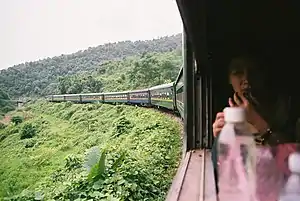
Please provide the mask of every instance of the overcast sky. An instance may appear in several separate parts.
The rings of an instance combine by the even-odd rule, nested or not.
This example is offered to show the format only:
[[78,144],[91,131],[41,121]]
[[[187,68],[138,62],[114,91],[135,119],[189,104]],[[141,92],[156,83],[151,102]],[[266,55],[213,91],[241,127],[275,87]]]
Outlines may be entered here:
[[181,20],[175,0],[0,0],[0,69],[6,68],[26,61],[30,61],[62,54],[70,53],[109,42],[113,42],[127,40],[139,40],[152,39],[161,36],[176,34],[182,32],[182,27]]

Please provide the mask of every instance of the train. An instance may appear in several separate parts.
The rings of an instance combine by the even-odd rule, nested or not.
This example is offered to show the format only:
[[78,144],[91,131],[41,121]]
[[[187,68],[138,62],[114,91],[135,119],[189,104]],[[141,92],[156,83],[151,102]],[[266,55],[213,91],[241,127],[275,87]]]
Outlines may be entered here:
[[125,104],[145,106],[152,106],[167,109],[179,114],[183,119],[184,115],[183,87],[183,77],[181,72],[179,75],[176,80],[176,81],[169,83],[151,87],[149,88],[138,90],[117,92],[97,93],[72,94],[50,95],[46,96],[46,100],[50,102],[68,102],[66,101],[77,103],[96,103],[94,102],[103,103],[108,103],[119,104],[117,103]]

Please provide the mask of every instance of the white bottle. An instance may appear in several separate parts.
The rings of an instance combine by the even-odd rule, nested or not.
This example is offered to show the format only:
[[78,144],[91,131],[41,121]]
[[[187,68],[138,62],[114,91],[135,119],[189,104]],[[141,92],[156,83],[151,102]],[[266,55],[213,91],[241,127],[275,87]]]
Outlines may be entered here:
[[261,201],[278,201],[278,198],[283,185],[283,175],[279,168],[278,167],[277,162],[274,157],[269,147],[258,147],[257,149],[256,162],[257,160],[256,171],[256,192],[257,198]]
[[256,159],[255,161],[256,153],[255,142],[252,133],[248,131],[246,124],[246,120],[245,109],[238,107],[232,107],[230,108],[224,108],[224,114],[225,124],[220,134],[218,144],[219,177],[219,197],[220,201],[236,201],[240,200],[247,201],[257,201],[256,194],[256,180],[255,176],[256,172]]
[[279,201],[300,201],[300,153],[296,153],[298,152],[290,154],[290,155],[288,159],[288,163],[289,169],[291,172],[291,174],[287,180],[280,197]]

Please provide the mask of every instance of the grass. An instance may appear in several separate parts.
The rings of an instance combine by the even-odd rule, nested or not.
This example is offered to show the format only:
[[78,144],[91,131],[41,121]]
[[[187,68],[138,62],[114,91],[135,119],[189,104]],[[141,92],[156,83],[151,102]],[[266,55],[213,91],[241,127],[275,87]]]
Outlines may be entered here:
[[[33,200],[37,192],[41,193],[45,200],[86,200],[97,195],[105,200],[109,199],[118,200],[164,200],[166,194],[179,162],[181,150],[180,127],[176,121],[171,118],[156,111],[142,108],[121,105],[117,106],[102,104],[86,104],[82,105],[69,103],[60,103],[56,104],[44,102],[39,102],[30,106],[24,111],[11,115],[26,115],[25,122],[18,125],[9,125],[0,131],[0,148],[1,152],[0,159],[0,199],[6,197],[10,200]],[[96,191],[92,188],[94,184],[87,181],[86,171],[83,167],[83,159],[87,150],[96,146],[107,151],[106,164],[107,172],[102,184]],[[32,124],[36,131],[32,138],[20,140],[20,133],[24,132],[24,124]],[[111,171],[110,165],[120,153],[127,153],[122,165],[118,169]],[[79,168],[67,167],[66,159],[72,157],[81,162]],[[55,175],[60,175],[58,180],[53,179]],[[122,184],[116,186],[116,181]]]

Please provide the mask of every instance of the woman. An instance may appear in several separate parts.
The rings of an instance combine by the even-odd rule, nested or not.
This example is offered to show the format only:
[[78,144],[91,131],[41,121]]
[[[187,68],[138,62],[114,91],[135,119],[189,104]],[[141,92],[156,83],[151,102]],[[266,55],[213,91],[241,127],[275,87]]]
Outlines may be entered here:
[[[299,111],[300,102],[294,97],[292,95],[285,87],[281,87],[282,83],[278,82],[277,77],[271,74],[266,67],[267,66],[248,56],[234,58],[231,62],[229,68],[229,79],[234,91],[234,96],[228,99],[228,105],[231,107],[239,106],[245,108],[248,125],[255,138],[257,144],[262,145],[269,145],[274,146],[285,143],[293,143],[297,142],[296,135],[296,123],[299,115]],[[217,151],[216,147],[218,136],[224,125],[224,112],[219,112],[216,116],[215,122],[213,124],[213,133],[216,138],[213,148],[212,158],[214,163],[215,173],[217,173]],[[285,161],[291,150],[282,146],[277,146],[281,149],[277,149],[276,153],[280,152],[282,154],[275,154],[280,156],[279,161]]]
[[[254,60],[249,57],[239,57],[232,60],[230,64],[229,71],[229,81],[233,88],[234,92],[233,98],[229,98],[228,103],[230,107],[239,106],[246,108],[247,120],[250,123],[249,127],[251,127],[251,131],[259,133],[266,133],[270,127],[267,122],[255,109],[253,103],[259,106],[257,99],[252,96],[249,92],[251,88],[251,84],[249,82],[249,77],[254,73],[258,74],[259,66]],[[213,133],[215,137],[219,134],[224,125],[224,112],[220,112],[216,115],[216,119],[213,125]],[[250,104],[250,98],[253,99]],[[259,81],[263,84],[261,80]],[[246,99],[246,94],[248,95]],[[258,82],[257,80],[254,82]]]
[[[233,97],[228,99],[228,103],[230,107],[238,106],[246,108],[247,121],[251,130],[257,137],[257,142],[263,144],[265,143],[273,145],[281,143],[295,142],[295,129],[300,103],[293,99],[292,101],[292,94],[285,90],[280,90],[280,86],[282,83],[278,82],[278,79],[267,72],[267,68],[259,62],[248,56],[241,57],[235,58],[230,62],[229,73],[229,80],[235,93],[234,93]],[[215,137],[219,134],[224,125],[224,112],[220,112],[216,115],[216,119],[213,125],[213,133]]]

